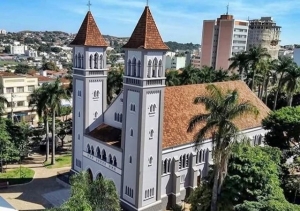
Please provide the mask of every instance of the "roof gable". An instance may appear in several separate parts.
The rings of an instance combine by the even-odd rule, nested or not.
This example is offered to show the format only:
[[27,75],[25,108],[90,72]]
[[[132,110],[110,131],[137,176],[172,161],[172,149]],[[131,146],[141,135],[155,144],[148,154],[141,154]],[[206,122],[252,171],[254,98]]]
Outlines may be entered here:
[[71,45],[91,46],[103,47],[107,47],[108,46],[99,29],[93,17],[91,12],[89,11],[86,15],[80,28],[75,38],[70,44]]
[[[196,84],[192,85],[165,87],[164,111],[163,134],[163,148],[173,147],[194,142],[193,141],[193,137],[197,131],[198,131],[203,127],[205,123],[196,127],[193,132],[189,133],[186,131],[190,120],[195,115],[207,112],[204,105],[197,105],[193,104],[194,98],[203,95],[207,95],[206,84]],[[257,118],[253,115],[245,115],[241,118],[237,118],[234,122],[240,130],[244,130],[259,127],[261,126],[261,122],[268,114],[270,110],[248,87],[243,81],[229,81],[225,82],[214,83],[215,85],[223,90],[232,90],[237,89],[239,92],[239,98],[240,102],[250,101],[259,111]]]
[[148,6],[146,6],[143,13],[140,18],[128,42],[122,47],[125,48],[130,48],[139,49],[137,48],[156,50],[169,50],[168,46],[164,43],[161,37],[155,22]]

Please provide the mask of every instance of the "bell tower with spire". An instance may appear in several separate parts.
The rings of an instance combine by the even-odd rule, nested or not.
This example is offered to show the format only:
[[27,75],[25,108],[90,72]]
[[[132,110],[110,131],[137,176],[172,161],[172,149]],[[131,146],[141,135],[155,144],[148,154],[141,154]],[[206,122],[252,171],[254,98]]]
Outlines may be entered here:
[[73,154],[72,169],[77,172],[82,170],[82,165],[83,139],[83,135],[93,129],[103,121],[102,113],[106,110],[107,94],[106,88],[107,80],[106,53],[107,43],[101,34],[93,17],[91,11],[88,11],[78,32],[75,38],[70,44],[73,48],[73,135]]
[[125,53],[125,71],[123,85],[123,114],[122,137],[123,161],[123,172],[121,196],[122,205],[129,210],[162,210],[161,203],[161,165],[163,114],[165,79],[165,56],[166,52],[169,48],[164,44],[148,6],[146,6],[127,44],[123,46]]

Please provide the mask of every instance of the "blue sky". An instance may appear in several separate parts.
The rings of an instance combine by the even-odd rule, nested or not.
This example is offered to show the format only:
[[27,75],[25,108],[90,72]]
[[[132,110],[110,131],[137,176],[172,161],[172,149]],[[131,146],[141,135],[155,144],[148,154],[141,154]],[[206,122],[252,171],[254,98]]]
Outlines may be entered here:
[[[276,21],[278,25],[282,26],[281,44],[287,44],[300,43],[300,0],[199,0],[149,0],[149,5],[164,41],[171,41],[201,43],[201,39],[202,23],[204,19],[215,19],[226,12],[226,5],[230,2],[229,13],[234,15],[236,19],[258,18],[262,16],[272,16]],[[76,33],[88,9],[87,4],[88,0],[0,0],[0,29],[5,29],[9,31],[32,30],[60,30],[72,33]],[[91,0],[92,5],[91,10],[102,33],[117,36],[130,36],[141,14],[146,3],[146,0]]]

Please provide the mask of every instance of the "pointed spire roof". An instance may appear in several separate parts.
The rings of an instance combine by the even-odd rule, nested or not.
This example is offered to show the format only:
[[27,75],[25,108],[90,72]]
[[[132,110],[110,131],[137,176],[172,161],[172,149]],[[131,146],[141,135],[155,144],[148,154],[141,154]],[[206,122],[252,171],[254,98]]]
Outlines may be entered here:
[[123,47],[124,48],[133,48],[137,49],[139,48],[151,50],[169,50],[168,46],[164,43],[161,37],[155,22],[148,6],[146,6],[144,11],[139,20],[129,40]]
[[88,11],[78,32],[75,38],[70,44],[71,45],[94,46],[102,47],[106,47],[108,46],[99,29],[90,11]]

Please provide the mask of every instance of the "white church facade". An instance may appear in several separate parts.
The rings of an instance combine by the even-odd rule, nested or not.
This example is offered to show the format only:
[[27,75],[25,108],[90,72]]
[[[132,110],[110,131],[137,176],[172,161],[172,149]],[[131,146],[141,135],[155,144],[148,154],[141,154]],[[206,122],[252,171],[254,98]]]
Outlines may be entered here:
[[[197,96],[206,94],[205,84],[165,87],[165,56],[168,48],[163,42],[150,11],[147,5],[127,44],[123,47],[125,51],[125,71],[123,83],[123,90],[111,105],[107,106],[107,83],[106,52],[107,45],[99,30],[91,13],[88,12],[81,26],[77,35],[72,43],[74,59],[73,70],[73,155],[72,168],[73,172],[88,171],[93,179],[102,176],[113,181],[119,194],[122,206],[125,210],[134,211],[162,211],[186,198],[190,192],[198,185],[201,178],[207,174],[208,166],[212,162],[211,154],[212,144],[209,138],[196,148],[193,142],[194,133],[187,133],[188,121],[195,115],[205,111],[204,106],[193,104],[193,99]],[[257,106],[261,113],[256,118],[251,116],[239,119],[236,123],[244,135],[253,139],[256,144],[260,144],[265,132],[261,127],[261,120],[268,115],[269,110],[242,81],[215,83],[223,89],[239,89],[242,100],[248,100]]]

